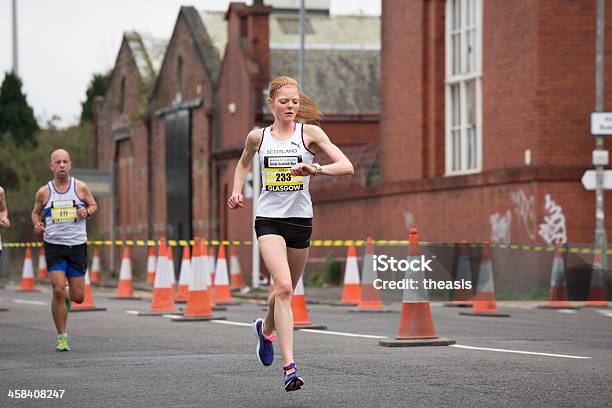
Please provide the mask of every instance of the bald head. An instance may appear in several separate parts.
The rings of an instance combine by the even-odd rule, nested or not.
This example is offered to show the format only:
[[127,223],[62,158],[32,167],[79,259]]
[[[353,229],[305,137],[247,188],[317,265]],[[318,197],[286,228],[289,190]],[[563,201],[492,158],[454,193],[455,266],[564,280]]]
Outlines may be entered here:
[[58,157],[61,158],[67,158],[68,161],[70,161],[70,156],[68,152],[66,150],[62,149],[56,149],[56,150],[52,152],[50,162],[53,163]]
[[52,152],[49,166],[54,175],[54,179],[61,181],[68,179],[70,174],[71,166],[71,162],[69,153],[63,149],[58,149]]

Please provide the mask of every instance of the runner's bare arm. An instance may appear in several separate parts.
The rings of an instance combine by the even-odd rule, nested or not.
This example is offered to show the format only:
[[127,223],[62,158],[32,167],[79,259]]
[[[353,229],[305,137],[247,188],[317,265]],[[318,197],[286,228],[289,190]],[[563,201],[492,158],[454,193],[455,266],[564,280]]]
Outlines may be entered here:
[[[304,128],[304,132],[305,142],[310,141],[308,148],[315,151],[322,151],[328,155],[332,161],[332,163],[321,166],[321,172],[318,174],[333,176],[350,175],[354,175],[354,169],[352,163],[338,147],[332,143],[324,131],[319,127],[315,125],[310,125],[306,124]],[[316,170],[314,166],[304,164],[301,170],[310,175],[315,174]]]
[[77,210],[78,217],[85,218],[91,216],[97,212],[97,204],[87,184],[81,181],[77,180],[77,191],[78,195],[82,198],[86,205],[86,207],[82,207]]
[[262,130],[252,130],[247,136],[244,149],[235,169],[233,188],[232,193],[228,200],[228,205],[230,209],[234,209],[243,207],[243,200],[242,189],[251,165],[252,160],[260,145],[262,137]]
[[10,225],[10,221],[8,217],[8,209],[6,204],[5,193],[4,189],[0,186],[0,226],[5,227],[9,227]]
[[35,232],[41,234],[44,232],[45,228],[44,221],[43,223],[42,218],[43,208],[48,198],[48,189],[46,186],[42,186],[36,193],[34,206],[31,217]]

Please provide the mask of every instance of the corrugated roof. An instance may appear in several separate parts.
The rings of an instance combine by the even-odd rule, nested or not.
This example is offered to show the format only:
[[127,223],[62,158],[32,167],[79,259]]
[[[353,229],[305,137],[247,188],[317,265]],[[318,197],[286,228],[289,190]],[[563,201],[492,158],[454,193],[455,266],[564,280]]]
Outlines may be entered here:
[[[305,55],[305,69],[303,82],[301,86],[304,92],[314,100],[322,111],[328,113],[344,113],[379,112],[380,107],[379,90],[379,67],[380,53],[376,51],[336,50],[306,50]],[[271,50],[271,78],[285,74],[297,79],[299,68],[298,50]]]
[[154,37],[145,33],[131,32],[126,34],[127,43],[130,48],[140,75],[143,80],[150,83],[154,80],[158,73],[164,56],[168,41]]
[[[380,108],[379,94],[380,28],[380,18],[375,16],[328,16],[317,14],[308,18],[313,33],[306,36],[306,69],[303,87],[306,93],[313,98],[324,112],[333,113],[378,112]],[[287,29],[291,29],[294,24],[285,20],[297,19],[297,14],[272,12],[269,20],[270,28],[271,68],[270,77],[281,75],[298,76],[298,59],[299,33],[286,33]],[[227,42],[227,23],[222,12],[202,11],[200,15],[203,23],[215,47],[222,56]]]

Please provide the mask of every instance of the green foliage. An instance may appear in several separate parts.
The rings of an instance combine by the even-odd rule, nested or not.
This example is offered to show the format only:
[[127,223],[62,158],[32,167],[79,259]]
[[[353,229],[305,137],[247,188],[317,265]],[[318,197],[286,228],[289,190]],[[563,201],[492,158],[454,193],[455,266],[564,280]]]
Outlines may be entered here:
[[0,142],[4,144],[9,134],[14,143],[19,146],[29,145],[33,147],[36,143],[36,134],[38,127],[32,108],[27,104],[26,95],[22,93],[22,82],[18,76],[11,72],[7,72],[0,88]]
[[36,191],[48,181],[52,176],[48,165],[52,151],[59,148],[65,149],[70,153],[73,168],[92,168],[94,163],[94,157],[91,125],[87,124],[82,126],[59,130],[54,129],[40,130],[36,136],[38,143],[36,147],[29,147],[17,144],[11,139],[4,141],[0,150],[0,183],[6,191],[7,204],[12,226],[1,231],[3,237],[6,241],[39,239],[32,232],[30,217],[33,206]]
[[90,122],[93,120],[93,101],[96,96],[104,96],[110,81],[111,72],[104,74],[95,74],[91,80],[86,92],[86,100],[82,103],[81,124],[87,121]]
[[325,262],[324,269],[322,273],[312,273],[308,274],[306,282],[307,286],[311,286],[318,287],[332,285],[339,285],[341,280],[341,271],[340,266],[338,262],[332,254],[327,254]]

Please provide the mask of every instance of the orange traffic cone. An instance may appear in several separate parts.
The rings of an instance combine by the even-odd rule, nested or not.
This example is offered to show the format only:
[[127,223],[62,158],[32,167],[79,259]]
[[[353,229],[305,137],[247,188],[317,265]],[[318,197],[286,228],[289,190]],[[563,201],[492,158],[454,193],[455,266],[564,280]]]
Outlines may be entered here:
[[588,300],[585,306],[588,307],[608,307],[608,303],[606,299],[606,293],[604,276],[604,272],[602,266],[600,253],[596,252],[594,255],[593,266],[592,270]]
[[226,305],[239,304],[239,302],[237,302],[232,299],[229,285],[228,271],[224,245],[220,243],[218,257],[215,270],[214,293],[216,304]]
[[348,246],[344,278],[343,290],[340,303],[343,305],[357,305],[361,299],[361,290],[359,276],[359,272],[355,248],[353,244]]
[[294,329],[316,329],[325,330],[327,326],[313,324],[309,319],[308,311],[306,305],[306,299],[304,291],[303,279],[300,277],[293,294],[291,302],[291,306],[294,322]]
[[20,287],[18,290],[20,292],[40,292],[35,286],[31,249],[28,247],[26,249],[23,267],[22,270],[22,275]]
[[38,268],[37,275],[39,279],[46,279],[48,278],[48,274],[46,261],[45,252],[43,247],[41,247],[39,251],[38,266]]
[[211,281],[214,287],[215,283],[215,272],[216,268],[215,255],[214,249],[212,246],[208,248],[208,257],[209,271],[211,275]]
[[[464,240],[459,246],[460,252],[457,269],[457,273],[455,281],[461,283],[460,287],[464,287],[463,282],[468,282],[472,283],[472,279],[471,268],[467,245]],[[457,289],[453,291],[453,299],[451,303],[445,304],[445,306],[465,307],[469,307],[473,305],[472,298],[472,289]]]
[[141,315],[159,315],[167,313],[171,313],[176,311],[176,306],[174,302],[174,291],[171,273],[171,258],[167,255],[170,251],[170,247],[166,248],[165,240],[161,238],[157,262],[157,267],[154,284],[152,299],[150,307],[150,313],[138,313]]
[[168,273],[171,280],[173,290],[176,291],[176,281],[175,270],[173,252],[172,246],[169,244],[167,247],[167,263]]
[[178,294],[174,302],[183,303],[187,302],[187,298],[189,290],[189,284],[191,280],[192,271],[191,264],[191,260],[189,246],[186,245],[183,249],[183,253],[180,270],[179,277]]
[[134,299],[141,299],[137,297],[134,297],[132,280],[133,281],[131,260],[130,258],[129,247],[126,246],[124,249],[122,260],[120,267],[120,273],[118,285],[116,292],[116,296],[110,299],[125,299],[129,300]]
[[100,261],[99,250],[95,248],[94,253],[91,269],[91,283],[100,283],[101,279],[100,266]]
[[[414,289],[406,288],[403,293],[402,308],[402,312],[400,320],[400,325],[397,333],[395,339],[379,341],[379,345],[390,347],[425,346],[444,346],[454,344],[454,340],[438,337],[433,324],[427,292],[424,286],[425,275],[423,269],[411,270],[406,271],[405,278],[407,280],[411,279],[417,283],[418,288]],[[414,259],[420,259],[420,254],[418,232],[416,228],[411,228],[409,232],[409,237],[408,260],[411,265]]]
[[102,307],[97,307],[94,302],[92,289],[88,271],[86,271],[85,276],[85,288],[84,299],[82,303],[78,304],[73,302],[70,311],[71,312],[100,311],[104,311],[107,309]]
[[231,290],[240,290],[245,286],[243,277],[238,257],[237,256],[237,250],[235,244],[231,248],[230,264],[230,268]]
[[468,312],[460,312],[461,315],[497,317],[510,317],[509,314],[498,313],[496,308],[495,295],[492,264],[489,251],[489,243],[484,241],[482,249],[481,262],[478,275],[478,280],[475,297],[473,303],[472,311]]
[[153,284],[155,279],[156,257],[155,250],[153,246],[149,246],[149,252],[147,260],[147,278],[146,283],[151,285]]
[[374,312],[387,311],[381,301],[379,291],[374,287],[374,282],[377,278],[377,274],[373,266],[373,256],[374,258],[373,241],[369,236],[366,241],[365,255],[364,256],[363,261],[361,285],[361,297],[358,304],[357,309],[352,311],[363,312]]
[[557,246],[555,252],[553,261],[550,281],[549,300],[546,305],[539,306],[540,308],[551,309],[578,309],[578,307],[571,305],[568,299],[567,281],[566,276],[565,264],[561,250],[561,247]]
[[185,311],[183,316],[173,316],[172,321],[201,321],[217,319],[224,321],[225,317],[214,316],[211,299],[211,294],[209,289],[210,283],[210,274],[204,261],[204,257],[201,256],[201,245],[196,238],[194,241],[194,250],[192,260],[193,262]]

